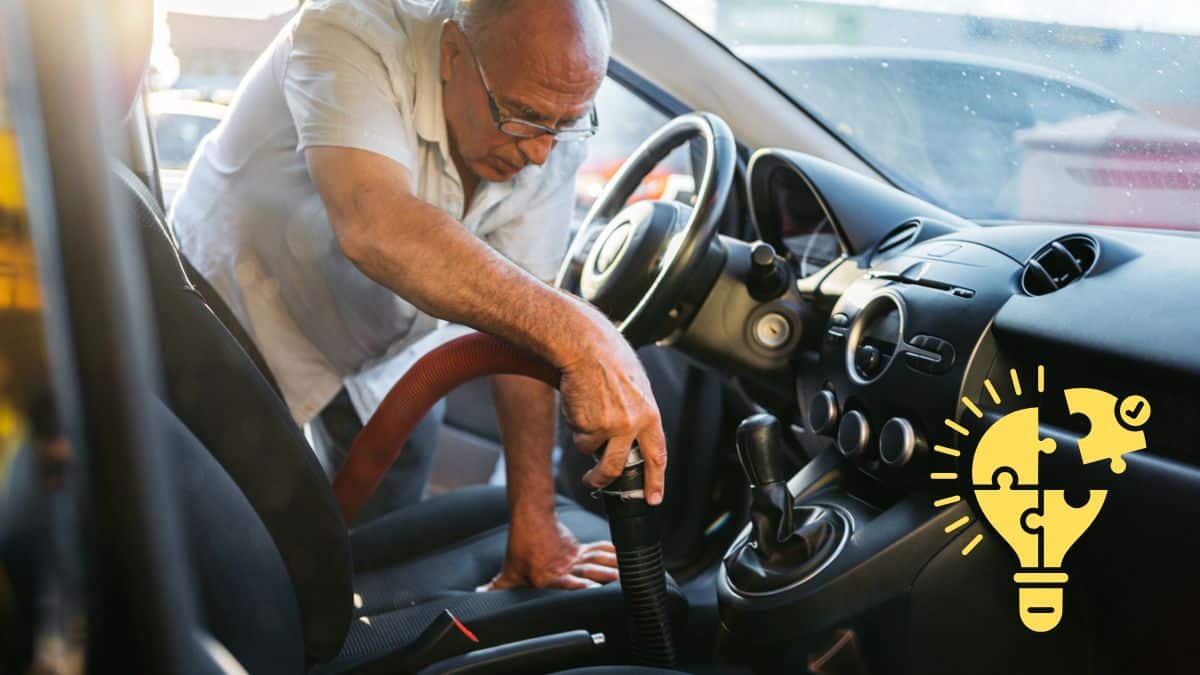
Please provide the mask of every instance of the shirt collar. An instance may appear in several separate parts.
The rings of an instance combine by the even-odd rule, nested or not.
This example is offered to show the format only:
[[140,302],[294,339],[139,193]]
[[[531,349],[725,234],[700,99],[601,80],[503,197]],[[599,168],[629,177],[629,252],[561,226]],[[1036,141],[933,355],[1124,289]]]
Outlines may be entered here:
[[441,145],[448,159],[447,133],[443,102],[443,90],[440,71],[440,46],[443,23],[434,21],[427,31],[423,31],[420,39],[416,40],[416,60],[414,115],[414,125],[417,132],[424,140]]

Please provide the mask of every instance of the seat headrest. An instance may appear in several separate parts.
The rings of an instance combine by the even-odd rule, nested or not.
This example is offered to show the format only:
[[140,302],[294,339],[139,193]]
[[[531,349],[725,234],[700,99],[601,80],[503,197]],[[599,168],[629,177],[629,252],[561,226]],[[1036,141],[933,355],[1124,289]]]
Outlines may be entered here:
[[111,48],[115,71],[112,81],[115,87],[114,102],[120,111],[127,112],[132,106],[138,95],[143,78],[148,69],[153,39],[154,21],[154,0],[106,0],[95,7],[107,26],[107,46]]

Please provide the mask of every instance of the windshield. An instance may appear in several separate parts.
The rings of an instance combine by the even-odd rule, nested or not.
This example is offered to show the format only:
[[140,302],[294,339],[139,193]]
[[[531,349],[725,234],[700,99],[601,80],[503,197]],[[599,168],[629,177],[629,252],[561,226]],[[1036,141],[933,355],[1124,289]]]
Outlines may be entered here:
[[785,92],[896,185],[956,213],[978,219],[1045,221],[1200,230],[1200,4],[1192,0],[1149,0],[1140,4],[1114,0],[853,0],[802,3],[794,0],[666,0],[668,4],[716,37]]

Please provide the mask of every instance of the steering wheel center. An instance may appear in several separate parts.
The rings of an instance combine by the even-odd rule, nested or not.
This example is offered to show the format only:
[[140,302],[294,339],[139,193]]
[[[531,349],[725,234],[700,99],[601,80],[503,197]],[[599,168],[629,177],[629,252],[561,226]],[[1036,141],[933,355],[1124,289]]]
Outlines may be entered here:
[[594,270],[596,274],[603,274],[612,268],[618,257],[624,252],[629,241],[634,227],[631,222],[623,221],[604,238],[600,245],[600,249]]
[[[687,308],[695,304],[680,305],[682,296],[700,293],[696,290],[706,282],[714,282],[726,252],[715,237],[735,172],[737,155],[732,133],[724,122],[710,113],[690,113],[671,120],[637,148],[605,186],[581,224],[556,278],[556,285],[590,301],[614,321],[628,341],[636,345],[649,344],[665,336],[688,319]],[[676,147],[693,142],[700,151],[694,154],[697,184],[693,207],[669,201],[646,201],[623,207],[647,175]]]
[[583,267],[580,282],[580,294],[610,316],[623,316],[629,313],[648,290],[659,272],[672,237],[679,231],[681,223],[685,222],[687,207],[669,202],[639,202],[626,208],[604,227],[590,251]]

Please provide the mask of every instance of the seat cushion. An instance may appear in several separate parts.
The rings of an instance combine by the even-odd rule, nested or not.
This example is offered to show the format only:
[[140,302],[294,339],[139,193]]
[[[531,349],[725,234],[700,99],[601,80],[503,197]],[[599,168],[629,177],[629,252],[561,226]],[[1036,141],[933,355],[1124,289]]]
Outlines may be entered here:
[[[493,578],[503,563],[507,534],[508,514],[504,488],[479,486],[455,491],[376,520],[350,533],[355,561],[356,619],[339,656],[320,672],[397,672],[400,655],[444,608],[452,611],[480,639],[479,648],[536,636],[580,628],[605,634],[612,654],[626,653],[628,646],[624,603],[619,583],[578,591],[516,589],[479,593],[473,589]],[[607,522],[565,498],[558,498],[558,518],[581,542],[609,539]],[[675,583],[668,578],[668,597],[675,626],[682,627],[686,614],[686,601]]]
[[[508,509],[504,487],[472,486],[424,501],[380,518],[352,531],[351,543],[355,564],[355,590],[362,601],[356,615],[369,615],[403,608],[447,592],[474,592],[475,588],[487,582],[499,571],[504,559],[507,539]],[[558,518],[582,542],[610,539],[607,523],[561,496],[557,503]]]

